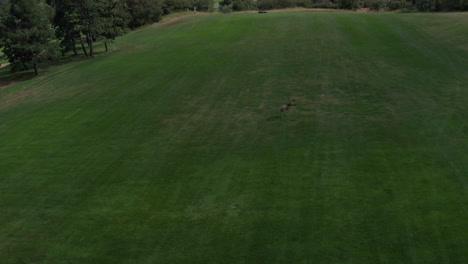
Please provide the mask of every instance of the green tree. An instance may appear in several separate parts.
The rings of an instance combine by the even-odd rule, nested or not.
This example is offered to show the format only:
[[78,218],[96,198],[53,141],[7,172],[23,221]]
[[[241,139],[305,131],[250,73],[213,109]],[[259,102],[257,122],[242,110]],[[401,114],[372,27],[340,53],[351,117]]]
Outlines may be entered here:
[[22,64],[26,70],[32,62],[36,75],[39,75],[38,64],[44,60],[52,57],[56,50],[54,29],[52,29],[50,20],[47,14],[51,13],[50,7],[43,2],[38,0],[11,0],[9,12],[2,19],[3,28],[0,37],[3,48],[3,52],[10,62],[14,64]]
[[253,10],[257,9],[257,7],[256,2],[255,2],[252,0],[234,0],[233,3],[232,9],[235,11]]
[[[60,45],[62,48],[62,55],[71,50],[73,51],[74,55],[78,55],[76,48],[76,40],[80,38],[81,34],[79,27],[79,23],[78,16],[75,10],[75,5],[73,0],[50,0],[49,3],[54,6],[55,10],[55,15],[53,21],[54,26],[55,24],[57,37],[61,39]],[[85,54],[87,55],[85,48],[84,50]]]
[[[124,4],[121,0],[50,0],[56,10],[54,19],[54,23],[57,29],[57,34],[61,39],[62,53],[72,50],[77,56],[76,45],[76,41],[79,41],[85,55],[93,56],[94,51],[94,47],[93,43],[96,38],[103,36],[106,40],[106,51],[107,49],[107,40],[113,41],[117,36],[122,35],[127,25],[123,17],[119,16],[117,7]],[[89,49],[89,54],[83,42],[83,38],[85,38]]]
[[[73,14],[70,14],[77,23],[77,28],[86,38],[87,43],[89,50],[89,56],[94,56],[94,41],[99,35],[105,25],[104,20],[101,16],[106,5],[107,0],[75,0],[74,3]],[[83,47],[82,39],[80,35],[80,40]]]
[[276,8],[275,4],[273,0],[258,0],[257,3],[258,9],[261,10],[267,10]]
[[133,29],[141,26],[147,24],[159,21],[163,13],[161,3],[153,0],[125,0],[125,4],[130,15],[131,19],[128,25],[132,29]]
[[213,9],[214,4],[213,0],[194,0],[192,1],[193,7],[191,8],[196,7],[196,10],[203,11],[212,11]]
[[338,0],[338,4],[339,8],[346,9],[355,9],[359,7],[359,3],[358,0]]
[[122,11],[123,5],[121,1],[117,0],[111,0],[104,2],[105,6],[101,10],[101,16],[102,22],[101,32],[99,32],[99,35],[105,38],[104,45],[105,43],[105,49],[108,53],[108,41],[114,42],[116,37],[124,34],[125,29],[127,26],[126,20],[124,16],[122,16]]
[[[5,35],[6,33],[4,31],[6,28],[4,24],[5,18],[7,16],[9,9],[9,1],[7,0],[0,0],[0,36],[1,36]],[[0,51],[2,48],[2,38],[0,37]],[[0,55],[0,60],[1,58],[1,53]]]
[[187,0],[163,0],[162,5],[162,7],[164,14],[169,14],[176,11],[184,10],[188,9],[193,8],[193,3],[190,3],[193,1]]

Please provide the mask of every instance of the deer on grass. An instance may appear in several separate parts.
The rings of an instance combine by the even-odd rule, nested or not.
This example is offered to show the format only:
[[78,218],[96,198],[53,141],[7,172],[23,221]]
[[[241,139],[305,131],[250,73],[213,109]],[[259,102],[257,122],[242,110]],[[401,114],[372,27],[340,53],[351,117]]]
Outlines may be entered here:
[[283,116],[283,112],[287,111],[293,104],[295,101],[295,99],[294,98],[290,98],[289,100],[288,98],[288,103],[286,104],[281,105],[280,109],[281,113],[280,115],[282,119]]

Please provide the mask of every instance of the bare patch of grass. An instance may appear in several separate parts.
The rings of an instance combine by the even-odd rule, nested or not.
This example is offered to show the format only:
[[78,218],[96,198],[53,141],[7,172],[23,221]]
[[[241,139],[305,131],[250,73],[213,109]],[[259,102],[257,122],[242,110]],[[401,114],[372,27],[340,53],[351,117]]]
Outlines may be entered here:
[[152,27],[163,28],[168,27],[182,23],[185,19],[193,16],[202,15],[208,15],[212,13],[204,12],[200,12],[194,13],[191,11],[186,11],[188,12],[183,12],[171,14],[166,16],[160,21],[152,25]]
[[17,102],[23,99],[28,97],[33,94],[37,91],[37,88],[33,87],[35,88],[31,88],[17,92],[18,93],[13,93],[2,98],[0,98],[0,104],[2,107],[6,107],[16,103]]
[[3,63],[5,64],[0,63],[0,68],[3,68],[10,65],[10,63]]
[[135,51],[140,49],[136,46],[134,45],[130,45],[122,47],[122,50],[127,51]]
[[14,83],[13,81],[0,80],[0,90],[6,88]]
[[158,26],[162,28],[171,26],[179,24],[183,22],[183,18],[177,18],[161,24]]

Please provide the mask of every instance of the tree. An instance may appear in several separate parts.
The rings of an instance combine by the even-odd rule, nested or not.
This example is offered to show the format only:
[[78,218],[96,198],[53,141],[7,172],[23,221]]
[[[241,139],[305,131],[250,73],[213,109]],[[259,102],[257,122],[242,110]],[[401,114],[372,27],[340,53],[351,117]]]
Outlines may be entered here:
[[257,3],[258,9],[261,10],[267,10],[276,8],[275,4],[273,0],[258,0]]
[[[4,26],[4,22],[9,10],[9,1],[5,0],[0,0],[0,35],[1,36],[5,35],[5,34],[4,30],[7,28]],[[0,49],[2,48],[2,38],[0,37]]]
[[[83,52],[86,56],[93,56],[94,52],[93,40],[97,38],[101,33],[106,32],[109,37],[121,35],[115,28],[117,23],[107,21],[113,18],[115,7],[120,0],[49,0],[54,6],[56,10],[54,19],[54,23],[57,29],[57,35],[61,38],[62,54],[73,49],[74,54],[77,55],[76,45],[77,39],[81,45]],[[85,36],[89,53],[88,52],[83,41]]]
[[101,17],[103,26],[101,28],[101,32],[98,33],[105,38],[105,49],[108,53],[108,47],[107,42],[109,41],[114,42],[116,37],[123,35],[124,31],[125,31],[126,25],[125,17],[121,16],[123,6],[121,1],[115,0],[111,0],[104,3],[105,4],[104,8],[100,10],[101,12]]
[[253,10],[257,9],[256,2],[255,2],[252,0],[234,0],[233,3],[232,9],[235,11]]
[[213,0],[194,0],[190,2],[194,3],[193,4],[192,9],[194,6],[197,10],[204,11],[213,11],[213,8],[214,4]]
[[[57,37],[61,39],[60,45],[62,48],[62,55],[71,50],[73,51],[74,55],[78,55],[76,48],[76,40],[80,38],[78,15],[75,11],[75,6],[73,0],[52,0],[48,1],[55,7],[55,14],[53,22],[56,28],[56,33]],[[85,48],[84,50],[85,55],[87,55]]]
[[338,0],[338,4],[339,8],[346,9],[355,9],[359,7],[359,1],[357,0]]
[[163,0],[162,7],[164,14],[168,14],[172,13],[176,11],[184,10],[188,9],[193,8],[193,5],[190,0]]
[[3,46],[3,52],[8,59],[13,64],[22,64],[26,70],[31,62],[37,75],[39,74],[38,65],[42,60],[51,58],[55,51],[56,46],[55,43],[54,31],[51,26],[49,18],[46,14],[50,14],[50,7],[43,2],[38,0],[11,0],[9,12],[1,19],[4,26],[0,40]]
[[[128,26],[132,29],[151,23],[156,22],[160,20],[163,13],[162,7],[160,3],[156,1],[152,0],[124,0],[128,11],[131,17],[131,19]],[[172,7],[167,7],[169,11]]]
[[[106,0],[75,0],[74,3],[74,10],[78,24],[77,28],[86,38],[89,49],[89,56],[94,56],[94,48],[93,41],[98,37],[104,26],[104,20],[101,16],[106,6]],[[81,35],[79,40],[82,42]]]

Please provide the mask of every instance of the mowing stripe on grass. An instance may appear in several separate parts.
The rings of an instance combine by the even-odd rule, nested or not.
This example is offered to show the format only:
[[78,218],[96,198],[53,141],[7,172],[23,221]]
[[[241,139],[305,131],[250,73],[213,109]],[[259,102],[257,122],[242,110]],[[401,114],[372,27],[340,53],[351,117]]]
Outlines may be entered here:
[[[467,211],[467,129],[468,37],[468,23],[466,14],[380,14],[296,12],[283,13],[194,16],[167,27],[149,26],[130,33],[117,41],[118,51],[91,59],[52,67],[41,77],[10,85],[0,91],[0,258],[2,263],[388,263],[466,263]],[[283,117],[279,119],[279,108],[292,95],[298,100]]]

